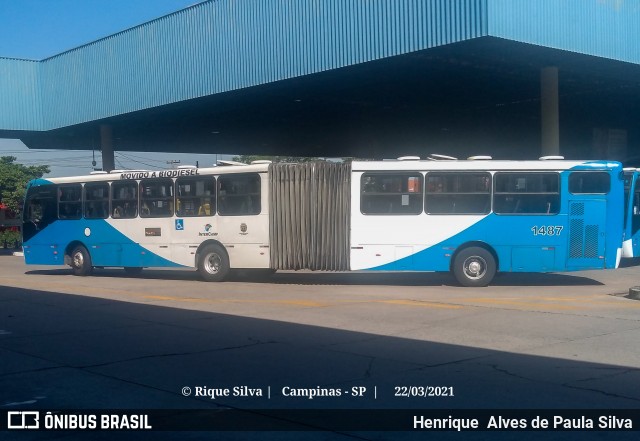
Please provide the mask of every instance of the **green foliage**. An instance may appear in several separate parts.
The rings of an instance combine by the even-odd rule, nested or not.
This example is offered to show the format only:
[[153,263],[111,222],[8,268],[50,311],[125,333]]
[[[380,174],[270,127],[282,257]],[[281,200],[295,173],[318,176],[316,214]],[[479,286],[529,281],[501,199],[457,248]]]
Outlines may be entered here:
[[12,156],[2,156],[0,159],[0,201],[16,214],[20,213],[22,207],[26,184],[33,179],[39,178],[50,171],[48,166],[27,166],[15,162],[17,158]]
[[21,235],[19,231],[17,231],[6,229],[8,230],[0,231],[0,248],[6,247],[9,248],[14,248],[20,243],[21,239]]

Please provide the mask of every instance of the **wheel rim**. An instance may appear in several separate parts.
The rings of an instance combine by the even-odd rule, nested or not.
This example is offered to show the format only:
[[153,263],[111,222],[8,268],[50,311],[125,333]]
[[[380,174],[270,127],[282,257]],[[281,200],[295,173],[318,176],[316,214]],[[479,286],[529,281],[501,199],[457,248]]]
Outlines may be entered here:
[[487,271],[487,262],[482,257],[478,256],[471,256],[466,259],[463,264],[463,270],[466,277],[473,280],[477,280],[483,278]]
[[73,256],[73,263],[76,268],[80,268],[83,266],[84,262],[84,257],[82,253],[80,252],[76,252]]
[[221,257],[216,253],[209,253],[204,260],[204,268],[208,274],[217,274],[220,270],[222,263]]

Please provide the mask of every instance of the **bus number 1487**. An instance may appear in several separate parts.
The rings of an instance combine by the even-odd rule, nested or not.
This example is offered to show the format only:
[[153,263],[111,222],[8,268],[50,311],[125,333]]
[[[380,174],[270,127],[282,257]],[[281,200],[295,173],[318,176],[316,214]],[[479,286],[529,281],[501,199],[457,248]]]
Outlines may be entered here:
[[531,230],[534,236],[540,235],[551,236],[556,236],[560,235],[562,230],[563,230],[563,226],[532,226]]

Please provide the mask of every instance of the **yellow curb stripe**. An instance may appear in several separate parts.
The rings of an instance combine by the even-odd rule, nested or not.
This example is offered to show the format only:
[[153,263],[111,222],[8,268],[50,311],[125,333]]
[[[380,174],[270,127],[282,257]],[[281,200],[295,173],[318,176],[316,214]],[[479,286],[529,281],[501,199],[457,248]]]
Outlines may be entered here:
[[432,308],[455,309],[461,309],[466,306],[460,305],[449,304],[443,303],[427,302],[412,300],[381,300],[374,303],[379,303],[399,305],[412,306],[416,306]]

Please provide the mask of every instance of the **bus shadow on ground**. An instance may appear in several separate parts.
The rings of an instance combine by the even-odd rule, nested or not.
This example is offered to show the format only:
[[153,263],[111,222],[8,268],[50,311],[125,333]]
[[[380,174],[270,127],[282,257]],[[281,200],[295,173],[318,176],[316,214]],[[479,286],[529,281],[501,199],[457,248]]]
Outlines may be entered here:
[[[639,371],[632,356],[620,365],[486,349],[479,345],[447,344],[431,340],[443,323],[414,323],[425,330],[423,338],[407,338],[285,322],[42,291],[0,286],[0,329],[4,330],[0,338],[0,407],[10,410],[39,409],[263,409],[420,409],[428,414],[428,409],[610,409],[637,409],[640,404]],[[558,329],[539,328],[548,340],[544,347],[568,344],[567,354],[585,356],[600,351],[616,353],[603,342],[592,341],[585,347],[576,342],[601,335],[615,324],[596,321],[588,328],[583,317],[569,324],[564,317],[553,319]],[[451,387],[455,396],[431,398],[398,396],[403,387],[432,385]],[[243,386],[264,392],[261,396],[194,396],[195,387],[223,389]],[[364,387],[368,393],[357,398],[345,392],[313,398],[291,395],[291,389],[351,391],[351,387]],[[366,439],[424,439],[424,433],[381,434]],[[580,440],[596,434],[601,439],[614,434],[616,440],[635,439],[637,433],[580,433]],[[301,439],[301,432],[284,435],[252,434],[251,439]],[[86,434],[90,440],[107,434],[66,433],[64,439],[76,439]],[[481,432],[477,439],[498,439],[505,434]],[[516,439],[540,439],[540,433],[523,432]],[[544,439],[567,439],[567,433],[545,433]],[[60,432],[39,433],[39,439],[58,439]],[[489,327],[502,328],[498,321],[480,326],[483,337]],[[243,439],[227,432],[215,439]],[[166,439],[192,439],[186,433],[178,438],[174,433]],[[335,437],[318,439],[354,439],[334,432]],[[331,422],[316,421],[316,430]],[[440,439],[454,435],[439,432]],[[473,325],[465,330],[474,335]],[[155,439],[165,439],[159,432]]]
[[[372,285],[383,286],[459,286],[453,277],[448,273],[427,273],[409,272],[403,273],[357,272],[293,271],[279,271],[274,274],[267,274],[263,271],[237,270],[230,273],[226,282],[237,282],[260,283],[291,285],[338,285],[355,286],[359,285],[368,286]],[[570,274],[542,273],[498,273],[489,286],[600,286],[604,284],[588,277]],[[184,270],[169,270],[145,269],[141,274],[134,277],[126,274],[122,269],[112,268],[94,270],[90,277],[129,278],[156,280],[190,280],[197,281],[201,280],[197,272]],[[72,275],[70,269],[52,269],[48,270],[32,270],[25,273],[31,275]]]

